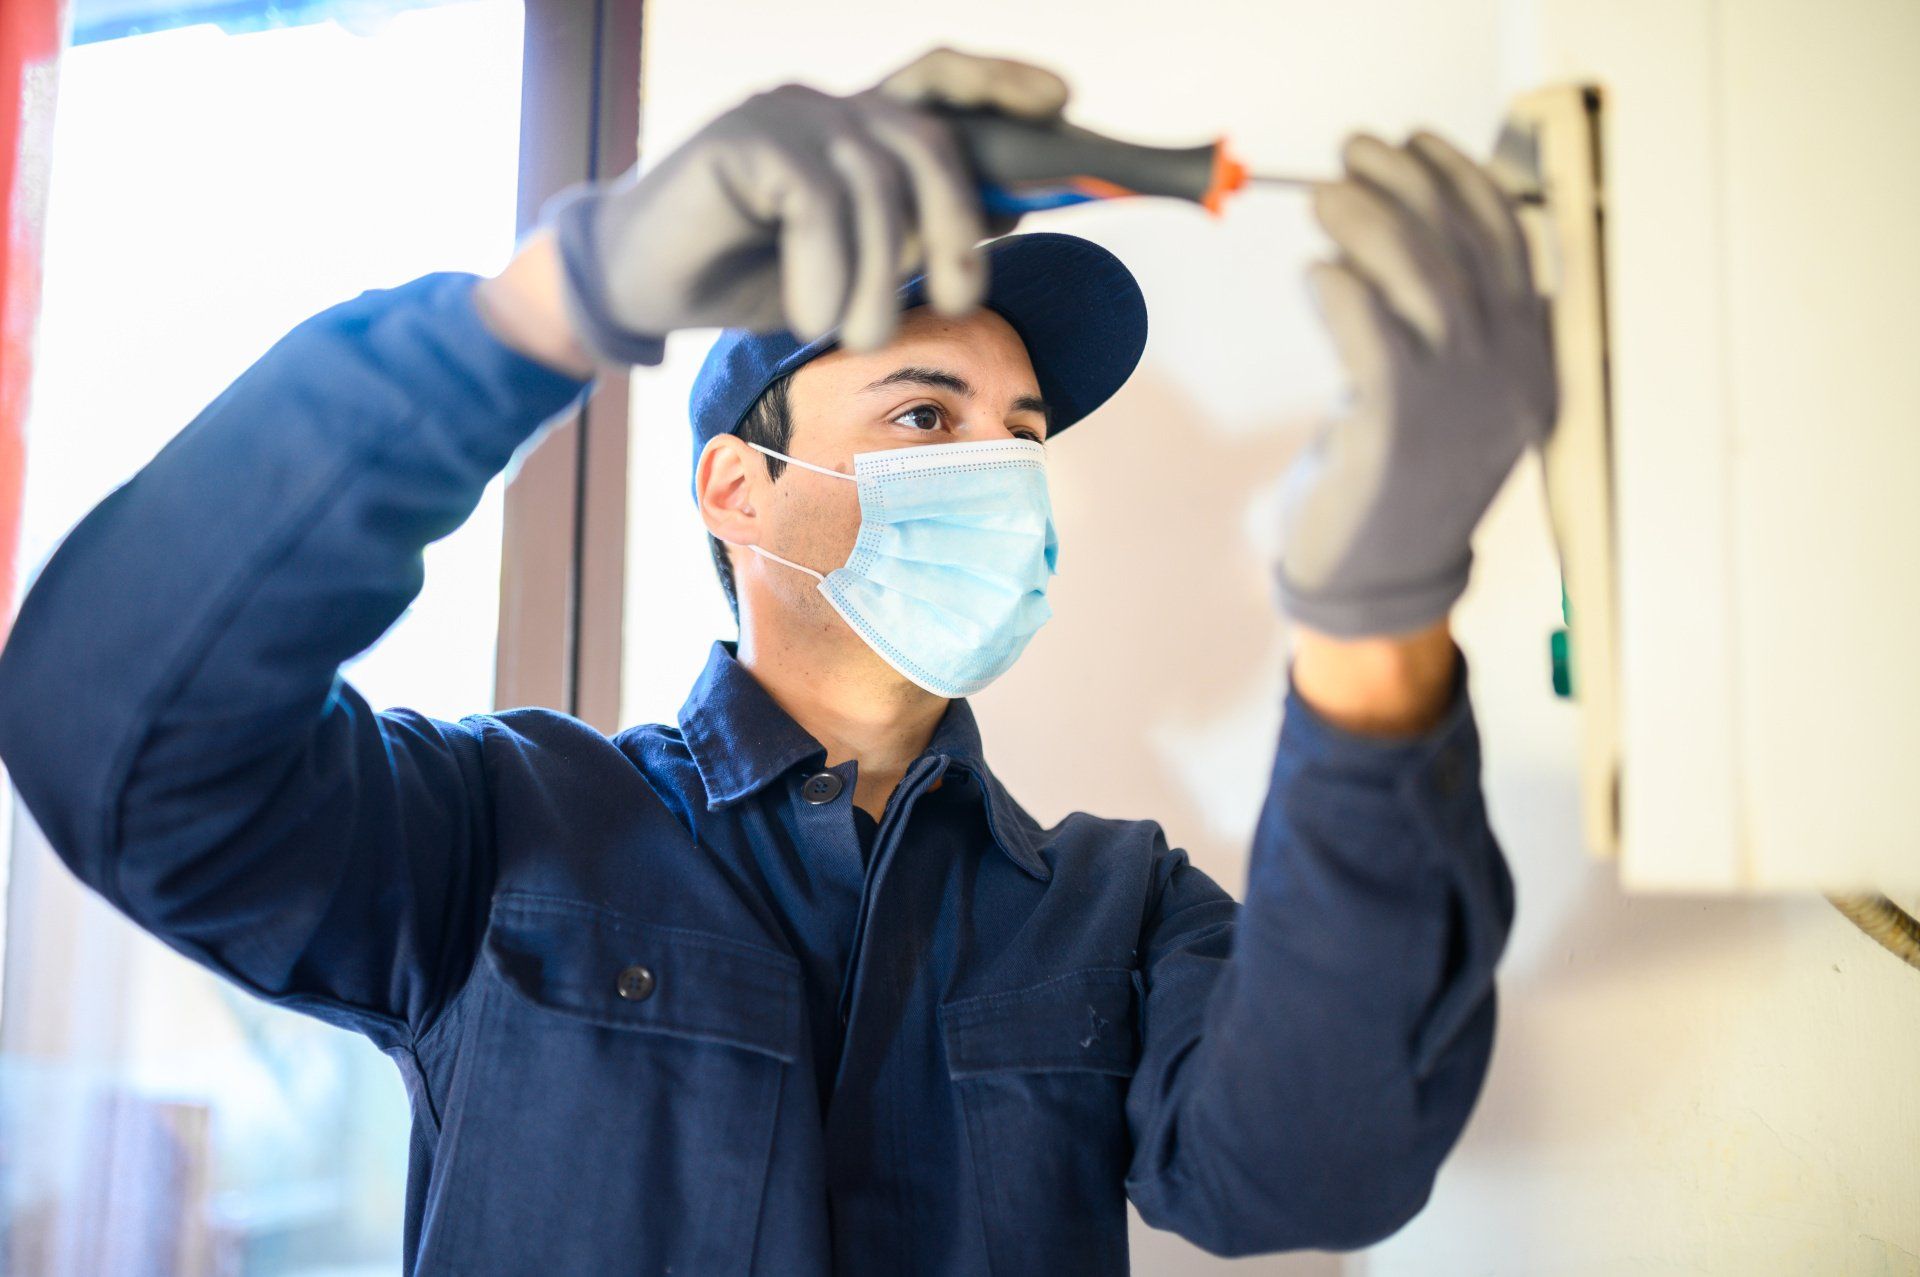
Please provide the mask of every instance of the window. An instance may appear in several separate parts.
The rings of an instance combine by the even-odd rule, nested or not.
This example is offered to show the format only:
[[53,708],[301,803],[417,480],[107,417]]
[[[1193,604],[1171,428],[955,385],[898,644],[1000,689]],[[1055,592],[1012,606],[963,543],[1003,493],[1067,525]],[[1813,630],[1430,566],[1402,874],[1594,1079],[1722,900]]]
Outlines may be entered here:
[[[520,140],[524,22],[522,0],[214,4],[157,14],[125,0],[79,4],[61,72],[47,221],[44,292],[30,414],[22,558],[28,575],[88,508],[134,471],[289,327],[325,306],[435,270],[496,271],[510,255],[522,211]],[[152,939],[78,885],[17,812],[11,847],[4,1016],[0,1018],[0,1269],[25,1273],[386,1274],[399,1269],[408,1126],[407,1102],[394,1067],[366,1040],[255,1000]],[[505,496],[498,479],[472,520],[428,551],[427,587],[406,616],[346,673],[372,701],[449,717],[493,707]]]

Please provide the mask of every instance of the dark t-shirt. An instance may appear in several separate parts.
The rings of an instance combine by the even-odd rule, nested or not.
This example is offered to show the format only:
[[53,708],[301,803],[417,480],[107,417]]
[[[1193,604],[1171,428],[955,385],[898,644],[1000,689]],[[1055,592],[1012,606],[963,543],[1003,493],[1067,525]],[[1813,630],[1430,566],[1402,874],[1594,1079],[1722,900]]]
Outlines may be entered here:
[[862,808],[855,805],[852,809],[856,832],[859,840],[863,865],[870,863],[872,849],[877,831],[877,820]]

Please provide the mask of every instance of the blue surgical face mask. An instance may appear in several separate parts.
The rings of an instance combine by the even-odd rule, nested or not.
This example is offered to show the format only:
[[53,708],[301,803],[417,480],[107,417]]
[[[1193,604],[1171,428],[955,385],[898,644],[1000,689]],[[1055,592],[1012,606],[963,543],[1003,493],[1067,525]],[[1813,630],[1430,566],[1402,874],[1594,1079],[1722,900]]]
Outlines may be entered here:
[[1041,443],[1016,439],[930,445],[857,453],[851,476],[754,444],[749,446],[797,466],[856,484],[863,521],[847,563],[825,575],[754,545],[747,547],[763,557],[817,578],[820,592],[860,637],[903,676],[934,694],[955,699],[973,694],[1010,668],[1051,612],[1045,595],[1058,555]]

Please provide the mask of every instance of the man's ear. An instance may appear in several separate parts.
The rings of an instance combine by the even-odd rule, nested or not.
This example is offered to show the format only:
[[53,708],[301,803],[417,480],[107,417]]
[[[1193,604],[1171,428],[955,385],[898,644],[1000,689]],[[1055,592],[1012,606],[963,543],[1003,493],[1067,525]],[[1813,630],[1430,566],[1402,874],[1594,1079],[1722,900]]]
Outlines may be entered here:
[[704,447],[696,468],[695,486],[702,519],[708,531],[721,541],[739,544],[758,544],[758,521],[754,501],[760,475],[754,472],[759,456],[743,441],[730,433],[711,438]]

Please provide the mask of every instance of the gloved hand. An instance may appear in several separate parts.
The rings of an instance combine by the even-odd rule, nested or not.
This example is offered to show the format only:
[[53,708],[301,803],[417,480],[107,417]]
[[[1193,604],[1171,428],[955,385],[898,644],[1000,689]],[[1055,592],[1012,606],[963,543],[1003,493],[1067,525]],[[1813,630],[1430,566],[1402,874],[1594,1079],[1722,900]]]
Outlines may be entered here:
[[1283,546],[1277,570],[1278,600],[1296,622],[1340,638],[1418,630],[1445,616],[1468,582],[1471,533],[1523,450],[1545,439],[1557,414],[1557,388],[1547,302],[1536,294],[1527,247],[1511,205],[1484,168],[1435,135],[1421,131],[1399,148],[1362,133],[1342,149],[1347,176],[1314,189],[1315,216],[1342,251],[1340,260],[1310,267],[1313,290],[1352,384],[1351,408],[1324,430],[1293,464],[1281,487]]
[[986,264],[977,242],[1011,230],[1019,218],[987,218],[961,147],[950,126],[915,104],[980,105],[1040,120],[1062,112],[1069,92],[1064,80],[1039,66],[940,48],[931,51],[860,93],[837,97],[794,83],[762,92],[716,118],[645,174],[636,168],[609,182],[575,184],[548,200],[539,220],[553,222],[564,269],[567,312],[583,344],[595,357],[614,364],[659,364],[668,331],[691,327],[786,328],[807,342],[842,324],[843,344],[862,351],[883,345],[898,324],[896,289],[925,264],[930,304],[947,315],[965,314],[985,296]]

